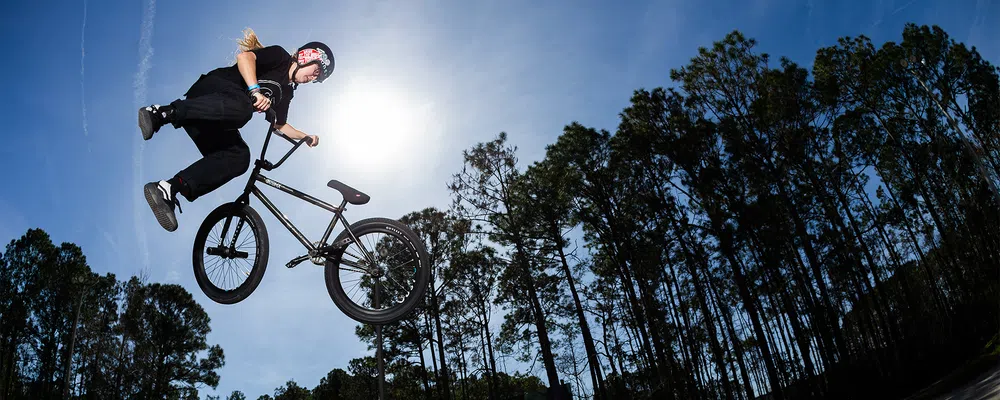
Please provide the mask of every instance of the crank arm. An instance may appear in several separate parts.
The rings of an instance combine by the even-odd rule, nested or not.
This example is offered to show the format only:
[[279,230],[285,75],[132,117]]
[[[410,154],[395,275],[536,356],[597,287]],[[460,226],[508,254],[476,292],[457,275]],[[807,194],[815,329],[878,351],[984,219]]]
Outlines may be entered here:
[[286,267],[288,268],[292,268],[305,261],[309,259],[311,257],[308,255],[303,255],[295,258],[286,263]]

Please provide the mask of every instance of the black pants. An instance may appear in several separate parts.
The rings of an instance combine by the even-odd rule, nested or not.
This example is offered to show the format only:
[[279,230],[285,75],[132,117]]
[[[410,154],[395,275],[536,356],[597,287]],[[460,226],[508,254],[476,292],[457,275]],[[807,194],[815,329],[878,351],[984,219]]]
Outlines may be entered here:
[[203,157],[175,175],[181,183],[180,192],[188,201],[192,201],[220,187],[231,180],[245,173],[249,168],[251,161],[250,149],[241,136],[239,130],[252,118],[254,110],[251,98],[244,89],[230,82],[203,74],[198,81],[186,92],[184,100],[176,100],[170,104],[175,107],[175,116],[172,123],[175,128],[182,127],[192,139]]

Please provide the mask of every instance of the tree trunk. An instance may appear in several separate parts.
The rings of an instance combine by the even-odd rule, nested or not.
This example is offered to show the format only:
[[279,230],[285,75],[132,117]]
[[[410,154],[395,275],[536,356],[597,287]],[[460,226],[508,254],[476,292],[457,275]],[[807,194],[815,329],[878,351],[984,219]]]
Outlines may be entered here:
[[418,349],[419,356],[421,369],[421,379],[424,390],[425,398],[427,400],[431,400],[431,393],[429,385],[428,377],[428,373],[425,360],[424,351],[422,344],[423,340],[422,336],[420,335],[420,331],[419,327],[415,321],[414,323],[414,328],[417,332],[417,340],[416,344]]
[[554,221],[549,221],[549,233],[555,241],[562,269],[569,287],[574,302],[576,315],[581,329],[593,381],[594,395],[595,400],[607,398],[604,392],[603,373],[601,370],[596,348],[584,311],[583,307],[576,289],[575,280],[573,276],[564,251],[564,240],[559,230]]
[[716,289],[715,285],[708,285],[714,294],[716,302],[716,306],[720,311],[725,322],[725,326],[733,343],[733,353],[735,353],[736,359],[739,366],[743,388],[749,399],[753,399],[755,396],[751,381],[747,371],[747,365],[744,358],[744,352],[742,347],[741,338],[737,333],[734,326],[731,313],[727,304],[722,304],[723,300]]
[[435,343],[436,341],[433,326],[430,321],[430,315],[425,313],[424,316],[428,343],[432,361],[433,372],[435,377],[435,389],[439,389],[440,379],[437,361],[437,353]]
[[487,348],[486,335],[485,330],[489,328],[487,326],[483,326],[479,333],[481,344],[481,348],[483,360],[483,369],[487,375],[487,381],[489,393],[489,399],[493,400],[495,397],[494,393],[496,389],[493,383],[493,379],[490,375],[489,356]]
[[[669,278],[674,287],[668,294],[676,324],[680,329],[679,337],[682,359],[685,371],[684,380],[678,385],[693,393],[697,385],[691,372],[695,370],[695,361],[693,353],[697,351],[692,343],[693,340],[688,333],[692,331],[692,323],[690,319],[690,313],[687,303],[680,296],[681,290],[677,276],[674,268],[666,268],[674,274]],[[680,320],[675,316],[680,313]],[[674,293],[678,294],[675,299]]]
[[[489,364],[488,368],[489,372],[489,385],[491,392],[489,396],[490,400],[495,399],[495,393],[498,388],[496,362],[494,351],[492,344],[492,334],[488,323],[488,319],[484,319],[483,329],[486,337],[486,348],[488,352],[488,358]],[[485,307],[485,304],[481,304],[484,317],[488,317]]]
[[728,331],[722,328],[725,324],[722,317],[722,310],[717,308],[718,303],[714,296],[713,280],[709,277],[707,284],[708,287],[707,300],[713,310],[713,323],[719,328],[719,336],[721,340],[720,344],[724,352],[724,356],[728,356],[725,360],[724,365],[727,374],[732,374],[733,379],[738,382],[732,382],[728,390],[727,398],[735,396],[736,400],[743,398],[739,394],[738,381],[736,367],[731,361],[732,357],[732,353],[731,338]]
[[641,355],[646,362],[646,367],[658,375],[656,364],[652,346],[646,330],[649,325],[644,312],[636,295],[632,277],[622,254],[621,255],[616,246],[606,246],[605,248],[611,250],[611,254],[617,259],[616,265],[622,287],[625,294],[627,309],[632,318],[642,351]]
[[[789,290],[783,290],[781,288],[776,290],[779,294],[781,304],[788,315],[793,332],[796,339],[795,341],[799,348],[800,356],[804,364],[806,379],[811,382],[815,372],[817,371],[809,351],[809,338],[801,324],[801,318],[798,312],[798,308],[795,303],[789,295]],[[777,266],[769,265],[764,261],[760,259],[760,254],[756,254],[763,248],[760,243],[758,235],[755,233],[749,236],[754,244],[754,248],[758,251],[753,251],[756,260],[767,273],[765,274],[773,284],[777,285],[781,275],[777,273]]]
[[78,299],[75,309],[74,323],[72,328],[70,341],[67,352],[68,354],[65,365],[62,395],[63,400],[68,400],[70,395],[70,384],[72,373],[72,362],[77,335],[82,304],[82,299]]
[[436,291],[433,278],[429,283],[428,292],[431,298],[431,305],[430,310],[433,315],[434,323],[438,340],[438,349],[440,361],[440,366],[441,388],[443,392],[443,399],[451,399],[449,382],[450,376],[447,366],[444,347],[445,347],[445,339],[442,330],[439,305]]
[[696,252],[686,241],[689,234],[689,229],[681,225],[677,219],[672,219],[672,223],[679,234],[678,241],[687,259],[683,264],[687,267],[695,288],[696,300],[704,317],[703,320],[708,331],[708,340],[716,370],[722,379],[722,384],[726,394],[726,399],[732,400],[732,390],[725,364],[723,351],[718,340],[719,335],[717,331],[709,305],[708,298],[704,284],[702,280],[700,271],[696,270],[694,262],[697,261],[706,275],[710,273],[707,259],[700,251]]
[[592,200],[601,212],[595,227],[601,231],[598,237],[605,251],[615,263],[616,271],[622,285],[628,307],[626,309],[631,316],[640,342],[641,354],[647,362],[647,367],[658,376],[662,376],[658,369],[650,336],[654,331],[648,315],[635,291],[635,283],[630,266],[630,258],[627,249],[621,249],[631,238],[619,232],[611,221],[618,220],[615,207],[607,196],[607,191],[601,190],[596,192],[592,187],[585,190],[584,196]]
[[[615,319],[613,315],[611,315],[606,319],[611,328],[611,337],[614,341],[613,347],[615,350],[615,360],[618,364],[619,378],[619,382],[621,382],[627,370],[624,363],[625,359],[624,350],[621,344],[619,335],[616,327],[615,326]],[[613,303],[609,312],[609,313],[613,313]]]
[[[459,349],[459,353],[461,358],[461,363],[460,367],[462,376],[461,383],[462,396],[461,397],[462,400],[468,399],[469,394],[467,386],[468,376],[468,370],[466,354],[464,344],[463,347]],[[461,342],[464,343],[464,336]],[[430,396],[430,392],[428,390],[428,396]]]
[[[895,244],[889,237],[883,225],[878,223],[877,212],[872,201],[862,187],[858,173],[853,175],[851,180],[852,188],[862,200],[867,216],[872,222],[872,226],[877,230],[884,246],[889,253],[894,265],[893,272],[902,272],[903,261]],[[908,304],[915,304],[912,300],[909,286],[904,286],[904,294]],[[920,262],[924,264],[924,257],[918,243],[913,243],[917,246]],[[907,285],[907,279],[902,279],[901,284]],[[936,293],[937,290],[936,284],[933,288]]]
[[[667,270],[673,273],[669,278],[671,284],[666,291],[674,324],[678,327],[678,332],[679,345],[683,364],[686,371],[694,371],[694,362],[692,354],[692,350],[691,339],[688,334],[692,328],[687,303],[680,296],[681,291],[675,269],[667,267]],[[692,379],[687,379],[682,383],[691,390],[696,386]]]
[[[647,321],[647,325],[649,329],[655,357],[652,364],[662,380],[671,381],[674,377],[674,371],[673,364],[667,361],[673,358],[672,347],[664,343],[664,336],[658,333],[666,326],[662,320],[663,313],[662,308],[657,307],[653,292],[650,286],[650,280],[646,277],[640,277],[636,282],[639,289],[639,294],[643,312],[644,321]],[[636,258],[630,256],[629,259],[633,260]]]
[[[635,335],[636,337],[637,333],[633,336],[634,326],[634,320],[630,325],[629,321],[624,321],[623,319],[622,324],[626,334],[626,343],[629,348],[629,354],[633,356],[638,361],[636,365],[638,372],[644,372],[648,373],[652,369],[646,364],[644,365],[641,351],[637,350]],[[622,368],[625,371],[624,365]],[[653,382],[646,382],[651,384]],[[625,300],[619,300],[623,302]]]
[[756,337],[756,342],[766,369],[770,384],[772,397],[776,400],[783,400],[784,398],[778,373],[768,346],[769,341],[765,334],[755,300],[749,289],[748,284],[742,270],[742,266],[737,258],[732,236],[732,232],[723,228],[721,219],[717,212],[709,211],[712,229],[718,237],[722,252],[731,266],[735,283],[745,308],[750,317]]
[[523,244],[519,242],[515,245],[518,257],[515,262],[520,269],[521,275],[520,283],[522,288],[526,293],[531,304],[531,308],[537,332],[538,342],[542,355],[550,390],[557,393],[560,386],[559,376],[555,365],[554,356],[551,350],[551,343],[549,338],[545,315],[540,303],[531,269],[528,261],[529,258]]
[[[838,309],[833,306],[828,288],[821,269],[818,255],[813,245],[813,240],[809,234],[797,206],[785,189],[785,185],[778,183],[779,196],[783,201],[792,220],[795,233],[800,239],[804,251],[808,260],[808,265],[818,288],[822,306],[819,307],[821,320],[824,321],[828,335],[822,335],[828,341],[827,346],[832,357],[831,364],[840,359],[842,351],[845,347],[836,314]],[[776,182],[782,182],[780,177],[776,176]],[[832,342],[829,340],[832,335]]]
[[[874,310],[882,328],[885,332],[888,339],[887,347],[892,347],[898,336],[889,321],[888,302],[878,268],[878,264],[870,250],[844,191],[840,184],[841,180],[839,176],[832,180],[833,184],[824,185],[817,174],[812,161],[806,161],[801,167],[808,180],[817,190],[819,199],[827,213],[827,217],[840,234],[841,242],[838,249],[847,253],[848,257],[854,261],[858,268],[858,272],[864,282],[867,292],[874,296]],[[853,239],[867,262],[867,270],[865,264],[854,251],[855,247],[849,241]],[[823,187],[831,187],[837,204],[833,201]],[[829,165],[826,155],[819,153],[820,161],[825,165]],[[867,276],[870,272],[873,281],[879,290],[874,290]],[[845,226],[841,212],[846,217],[849,227]],[[818,153],[820,147],[814,140],[814,146]],[[838,203],[840,210],[836,209]]]
[[128,341],[127,338],[127,334],[123,331],[122,338],[119,350],[119,355],[117,365],[115,366],[116,376],[116,387],[113,393],[117,393],[117,399],[121,399],[125,398],[126,389],[125,387],[124,377],[126,374],[125,370],[127,369],[126,361]]

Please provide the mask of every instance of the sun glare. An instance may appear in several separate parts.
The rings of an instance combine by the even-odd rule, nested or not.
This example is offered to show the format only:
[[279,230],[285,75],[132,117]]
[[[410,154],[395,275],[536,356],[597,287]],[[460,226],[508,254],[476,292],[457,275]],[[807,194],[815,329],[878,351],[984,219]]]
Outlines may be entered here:
[[415,168],[421,161],[415,156],[424,153],[429,120],[428,114],[429,108],[407,95],[406,91],[373,84],[355,84],[347,88],[341,95],[341,100],[331,125],[336,126],[337,158],[358,168],[362,168],[375,173],[387,173]]

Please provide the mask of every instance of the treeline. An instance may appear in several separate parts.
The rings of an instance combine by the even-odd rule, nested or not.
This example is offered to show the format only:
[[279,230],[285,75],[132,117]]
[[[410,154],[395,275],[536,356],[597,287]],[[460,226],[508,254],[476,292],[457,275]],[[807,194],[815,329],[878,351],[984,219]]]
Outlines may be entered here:
[[[817,52],[812,71],[756,51],[754,41],[735,31],[669,74],[675,87],[635,91],[614,134],[571,122],[539,161],[524,165],[504,133],[463,151],[464,165],[448,185],[454,204],[447,210],[426,209],[404,218],[424,237],[435,265],[435,278],[423,308],[409,320],[386,328],[388,366],[399,373],[390,378],[391,398],[436,399],[504,398],[504,364],[511,357],[532,367],[547,388],[567,384],[574,397],[682,399],[900,398],[925,386],[997,344],[1000,313],[1000,200],[994,190],[1000,170],[1000,105],[998,69],[936,27],[906,25],[901,40],[877,47],[864,37],[845,38]],[[469,379],[487,382],[486,393],[469,391]],[[357,336],[373,342],[371,327],[358,327]]]
[[121,282],[112,274],[98,275],[91,270],[81,249],[73,243],[54,244],[47,233],[39,229],[30,229],[21,237],[9,243],[0,257],[0,399],[9,400],[27,399],[37,400],[79,398],[92,399],[197,399],[197,388],[218,385],[219,376],[216,372],[224,363],[223,350],[218,346],[206,343],[210,319],[201,307],[185,289],[177,285],[147,283],[137,276]]
[[[1000,71],[937,27],[906,25],[900,41],[876,46],[860,35],[818,50],[811,70],[755,51],[755,41],[735,31],[669,74],[673,87],[636,90],[614,134],[570,122],[542,159],[525,166],[504,132],[463,152],[464,165],[447,185],[454,203],[446,209],[425,208],[402,217],[426,241],[435,273],[424,303],[405,321],[384,327],[387,399],[542,399],[550,387],[583,399],[807,399],[900,398],[931,383],[1000,340],[1000,201],[992,190],[1000,173]],[[2,398],[55,398],[63,389],[82,398],[194,398],[198,387],[216,385],[223,351],[204,342],[209,320],[190,296],[177,286],[124,282],[90,273],[75,245],[52,246],[42,232],[34,230],[9,246],[3,256],[0,386]],[[334,369],[311,390],[291,381],[258,399],[371,399],[377,395],[375,359],[369,356],[349,361],[347,370]],[[355,334],[374,348],[374,330],[361,324]],[[248,398],[237,390],[226,399]]]
[[[378,399],[378,374],[375,357],[353,358],[348,364],[348,371],[338,368],[330,371],[312,390],[302,386],[294,380],[289,380],[282,386],[275,388],[272,394],[260,394],[255,400],[363,400]],[[425,390],[420,384],[421,371],[411,368],[403,367],[397,364],[391,368],[392,375],[386,385],[385,399],[421,399],[438,397]],[[501,383],[492,393],[502,399],[545,399],[545,389],[537,377],[520,374],[508,375],[502,373],[496,380]],[[455,395],[460,398],[478,399],[488,397],[488,385],[484,380],[471,377],[464,381]],[[206,400],[254,400],[238,389],[227,395],[209,395]]]
[[[225,363],[221,346],[207,344],[206,337],[210,331],[210,318],[187,290],[176,284],[146,283],[144,277],[132,277],[127,281],[119,281],[112,273],[101,276],[92,271],[81,248],[71,243],[55,244],[43,229],[31,229],[19,238],[10,241],[0,256],[0,400],[99,399],[160,399],[183,400],[212,399],[243,400],[248,398],[238,389],[227,396],[201,396],[199,392],[216,388],[220,378],[217,372]],[[349,360],[347,371],[335,368],[312,389],[302,388],[293,379],[257,400],[372,399],[378,396],[376,359],[370,356]],[[520,399],[526,393],[543,389],[539,378],[516,373],[499,377],[501,389]],[[420,373],[393,365],[394,395],[416,389],[402,387],[403,376]],[[473,379],[462,383],[473,393],[486,393],[486,383]]]

